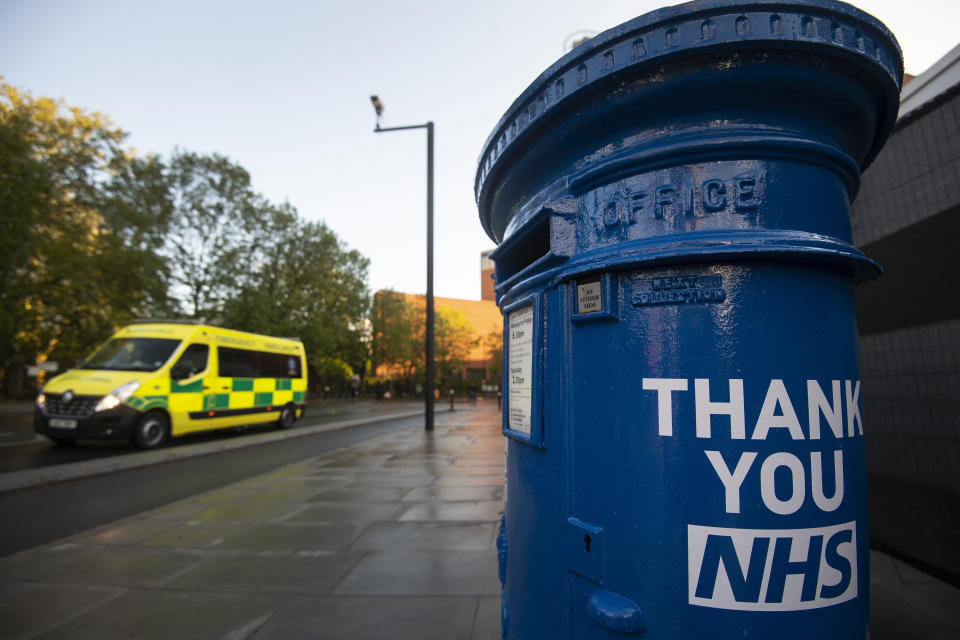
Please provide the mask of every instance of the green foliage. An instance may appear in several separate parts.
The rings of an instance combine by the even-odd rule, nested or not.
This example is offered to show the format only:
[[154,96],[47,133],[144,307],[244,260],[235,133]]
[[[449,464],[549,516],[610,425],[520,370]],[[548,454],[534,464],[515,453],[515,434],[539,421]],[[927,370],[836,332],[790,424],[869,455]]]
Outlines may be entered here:
[[315,385],[344,385],[349,382],[353,374],[353,369],[345,362],[337,358],[325,357],[320,357],[315,360]]
[[268,207],[251,191],[249,174],[242,167],[217,154],[206,156],[176,150],[167,164],[155,156],[127,161],[108,184],[108,214],[111,219],[121,221],[131,229],[130,241],[150,248],[165,262],[165,276],[172,296],[177,300],[180,313],[194,319],[215,319],[235,288],[235,264],[257,243],[263,219],[269,216]]
[[368,259],[346,247],[324,223],[304,221],[290,204],[274,205],[252,190],[248,171],[224,157],[176,150],[167,161],[158,156],[132,157],[119,148],[126,135],[103,115],[65,106],[61,101],[35,97],[0,82],[0,324],[0,363],[16,376],[7,375],[8,395],[17,393],[10,384],[26,363],[44,359],[77,360],[121,325],[141,317],[192,317],[246,331],[302,338],[311,368],[334,381],[346,371],[363,371],[368,358]]
[[419,326],[421,335],[424,321],[420,310],[411,305],[404,294],[388,289],[375,292],[373,300],[371,355],[372,367],[374,371],[389,371],[401,377],[411,378],[422,359],[422,336],[419,346],[416,341],[415,328]]
[[369,260],[356,251],[347,249],[324,223],[299,221],[289,205],[270,209],[271,215],[257,244],[239,257],[234,272],[237,277],[238,289],[223,308],[222,321],[225,325],[246,330],[297,337],[302,339],[312,362],[322,357],[337,356],[353,370],[363,371],[367,357],[367,337],[364,330],[369,309],[369,294],[366,283]]
[[[380,290],[374,296],[372,327],[372,363],[379,377],[389,376],[407,383],[423,383],[425,367],[425,298],[421,296],[411,297],[389,290]],[[434,342],[435,382],[438,386],[444,379],[459,376],[473,347],[478,343],[468,319],[459,311],[448,307],[440,306],[435,309],[434,324]]]
[[501,330],[496,330],[487,334],[483,339],[483,344],[487,353],[491,359],[488,370],[491,380],[499,384],[502,377],[503,353],[503,335]]
[[109,185],[112,216],[135,224],[141,220],[154,220],[153,234],[141,234],[129,240],[152,247],[165,262],[170,294],[176,302],[175,313],[246,331],[301,338],[312,363],[333,355],[361,371],[367,356],[362,328],[368,312],[369,294],[365,283],[369,261],[355,250],[349,250],[323,222],[304,222],[290,204],[274,205],[252,190],[247,170],[221,156],[176,151],[166,164],[157,157],[129,161],[123,172],[118,172]]
[[438,381],[458,375],[465,365],[472,348],[476,346],[478,341],[468,320],[461,311],[441,306],[435,310],[435,359]]
[[[115,164],[124,162],[119,145],[126,136],[103,115],[65,106],[61,101],[39,98],[0,82],[0,215],[0,352],[4,366],[42,359],[79,357],[78,351],[98,342],[118,324],[133,317],[155,297],[164,298],[152,275],[160,264],[150,253],[127,243],[112,223],[99,214],[102,195],[101,185]],[[8,392],[17,394],[20,383],[19,370],[11,369],[6,381]]]

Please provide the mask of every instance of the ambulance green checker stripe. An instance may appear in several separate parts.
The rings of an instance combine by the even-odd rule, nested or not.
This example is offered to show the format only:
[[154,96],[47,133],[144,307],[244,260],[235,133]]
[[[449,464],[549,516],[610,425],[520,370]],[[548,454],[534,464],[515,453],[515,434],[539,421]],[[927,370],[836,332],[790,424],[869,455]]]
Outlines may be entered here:
[[204,410],[223,409],[228,408],[230,396],[229,394],[212,394],[204,396],[203,404]]
[[138,411],[143,412],[159,408],[168,409],[168,396],[164,395],[148,396],[142,397],[134,396],[127,399],[126,404],[130,406]]
[[[274,394],[270,392],[255,393],[254,400],[255,408],[229,410],[230,393],[208,394],[203,397],[203,411],[189,413],[191,419],[200,419],[213,417],[206,412],[217,411],[217,417],[228,415],[239,415],[257,413],[274,404]],[[155,409],[169,409],[169,395],[155,395],[142,397],[134,396],[126,400],[126,404],[142,413]],[[189,385],[181,386],[172,380],[170,390],[174,393],[196,392],[202,390],[202,382],[193,383]],[[235,379],[233,391],[252,391],[253,379]],[[299,404],[303,403],[305,399],[305,391],[293,391],[292,396],[292,402]],[[290,380],[286,380],[286,389],[280,390],[289,390]],[[236,387],[237,382],[241,382],[241,389]],[[278,380],[278,388],[282,381]],[[249,383],[249,388],[245,383]]]
[[[256,414],[273,411],[276,406],[273,402],[273,393],[256,393],[254,402],[256,406],[243,408],[228,408],[229,393],[205,396],[205,409],[201,411],[195,411],[188,414],[190,418],[196,420]],[[305,400],[305,391],[298,391],[292,393],[294,403],[301,404]],[[221,399],[223,403],[220,407],[211,406],[206,403]]]
[[254,379],[233,379],[232,384],[232,391],[237,392],[246,392],[253,391],[254,385]]
[[[254,390],[254,379],[233,379],[231,390],[235,392],[246,392]],[[275,391],[288,391],[292,389],[292,379],[275,379]]]

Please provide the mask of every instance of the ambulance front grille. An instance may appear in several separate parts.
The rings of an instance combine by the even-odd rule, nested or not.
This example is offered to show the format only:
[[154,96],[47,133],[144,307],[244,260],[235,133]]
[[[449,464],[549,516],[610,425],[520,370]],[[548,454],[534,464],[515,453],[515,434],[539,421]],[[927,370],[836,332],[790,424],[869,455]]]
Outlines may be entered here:
[[46,401],[45,412],[50,415],[67,416],[85,417],[93,414],[96,405],[101,398],[98,396],[75,396],[68,402],[63,402],[62,395],[46,394]]

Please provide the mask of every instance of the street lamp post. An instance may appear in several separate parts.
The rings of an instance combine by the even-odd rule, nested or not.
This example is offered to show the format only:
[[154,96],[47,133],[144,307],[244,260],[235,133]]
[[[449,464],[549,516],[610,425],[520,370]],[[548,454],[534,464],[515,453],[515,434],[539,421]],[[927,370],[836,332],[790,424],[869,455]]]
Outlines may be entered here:
[[434,124],[431,120],[424,124],[395,127],[380,127],[380,120],[383,110],[383,105],[377,95],[370,97],[377,116],[375,133],[413,129],[427,129],[427,257],[426,261],[427,267],[426,313],[425,382],[424,386],[425,398],[425,430],[432,431],[434,427],[434,323],[433,268],[433,171]]

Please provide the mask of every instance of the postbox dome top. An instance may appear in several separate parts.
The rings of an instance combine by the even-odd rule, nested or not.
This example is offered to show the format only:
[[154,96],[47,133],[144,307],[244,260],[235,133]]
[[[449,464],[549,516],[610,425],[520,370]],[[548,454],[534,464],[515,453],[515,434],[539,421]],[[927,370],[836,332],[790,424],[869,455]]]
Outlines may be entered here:
[[521,158],[529,159],[532,150],[556,122],[579,117],[585,100],[623,82],[624,78],[685,57],[753,51],[807,52],[840,59],[856,68],[873,81],[877,128],[863,155],[853,159],[863,171],[881,149],[896,120],[903,73],[902,53],[894,36],[880,20],[849,4],[833,0],[769,0],[746,2],[735,0],[699,0],[659,9],[609,29],[573,49],[544,71],[511,105],[487,139],[480,154],[475,181],[475,194],[485,232],[499,243],[513,212],[520,203],[503,202],[496,189],[506,171]]

